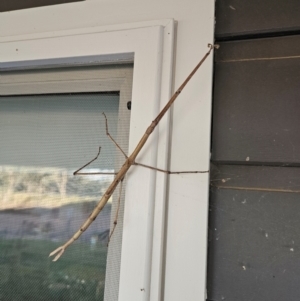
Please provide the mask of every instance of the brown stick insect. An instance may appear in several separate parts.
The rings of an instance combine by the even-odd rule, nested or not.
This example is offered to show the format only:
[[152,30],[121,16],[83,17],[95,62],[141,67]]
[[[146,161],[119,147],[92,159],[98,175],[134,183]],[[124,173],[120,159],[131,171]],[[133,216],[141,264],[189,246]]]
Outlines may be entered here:
[[[116,174],[114,179],[88,218],[74,235],[63,245],[51,252],[49,256],[57,254],[53,260],[53,261],[57,261],[68,247],[83,234],[96,218],[106,204],[120,182],[120,191],[122,188],[122,183],[125,176],[130,167],[134,165],[142,166],[148,168],[169,174],[196,173],[206,173],[209,171],[183,171],[175,172],[164,170],[135,162],[137,156],[143,147],[157,125],[190,80],[209,55],[213,49],[218,49],[219,45],[208,44],[209,50],[173,95],[165,106],[155,119],[152,122],[140,140],[138,144],[130,156],[127,156],[116,142],[111,136],[108,131],[107,119],[105,115],[106,127],[106,134],[114,143],[118,149],[122,152],[126,159],[120,170]],[[73,173],[83,175],[86,173],[79,173],[82,169],[97,159],[100,153],[100,147],[99,152],[95,158]],[[116,215],[113,228],[110,234],[110,238],[114,231],[117,223],[118,209]],[[121,201],[119,196],[118,203]]]

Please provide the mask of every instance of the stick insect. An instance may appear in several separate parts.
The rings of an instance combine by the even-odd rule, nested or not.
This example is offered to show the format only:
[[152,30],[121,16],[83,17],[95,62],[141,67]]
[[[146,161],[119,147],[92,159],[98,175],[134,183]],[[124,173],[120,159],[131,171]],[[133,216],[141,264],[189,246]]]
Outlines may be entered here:
[[[60,258],[66,249],[86,231],[104,207],[120,182],[120,191],[121,191],[124,178],[130,167],[134,165],[141,166],[162,172],[169,174],[196,173],[206,173],[209,171],[189,171],[173,172],[160,169],[136,162],[135,159],[162,118],[169,109],[176,99],[193,76],[210,54],[213,49],[218,49],[219,45],[208,44],[209,50],[203,57],[181,85],[172,96],[156,118],[155,118],[147,129],[134,150],[128,157],[116,142],[111,136],[108,131],[107,119],[105,115],[106,127],[106,134],[111,139],[118,149],[122,152],[126,159],[120,170],[115,175],[115,177],[88,218],[79,229],[67,242],[50,253],[49,257],[56,255],[52,261],[56,261]],[[74,174],[85,174],[79,171],[97,159],[100,153],[100,147],[97,156],[92,160],[76,171]],[[114,225],[109,238],[110,238],[114,231],[117,223],[118,210],[114,221]],[[118,204],[120,201],[120,193],[119,195]]]

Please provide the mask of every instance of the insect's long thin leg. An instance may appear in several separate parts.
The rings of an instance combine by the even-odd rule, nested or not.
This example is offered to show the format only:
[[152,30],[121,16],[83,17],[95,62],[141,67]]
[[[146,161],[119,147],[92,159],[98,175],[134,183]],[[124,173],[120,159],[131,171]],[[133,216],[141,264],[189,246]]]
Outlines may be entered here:
[[102,114],[104,115],[105,119],[106,130],[106,134],[112,141],[116,146],[122,153],[125,157],[127,159],[128,157],[122,149],[118,144],[113,138],[110,134],[108,130],[108,123],[107,118],[104,112]]
[[121,200],[122,189],[123,183],[124,178],[120,181],[120,185],[119,192],[118,201],[116,213],[113,224],[113,227],[109,236],[108,242],[107,245],[108,246],[110,242],[112,236],[114,232],[117,225],[119,212]]
[[[95,158],[90,161],[81,167],[77,170],[73,172],[73,175],[111,175],[115,175],[118,173],[101,172],[83,173],[81,172],[80,174],[80,170],[81,170],[92,163],[93,162],[99,157],[101,149],[101,147],[99,147],[99,150]],[[108,130],[108,121],[106,116],[104,112],[101,114],[103,114],[105,118],[106,134],[112,141],[115,145],[122,153],[125,157],[127,159],[128,157],[122,149],[118,144],[113,138],[110,134]]]
[[95,158],[90,161],[81,167],[77,170],[73,172],[73,175],[75,175],[79,174],[80,169],[81,170],[96,160],[97,160],[97,159],[99,156],[101,151],[101,147],[99,147],[99,150]]
[[118,173],[114,172],[83,172],[81,173],[77,173],[73,175],[115,175]]
[[207,173],[210,171],[171,171],[165,170],[158,168],[154,167],[144,164],[135,162],[134,165],[140,166],[154,170],[168,174],[185,174],[194,173],[192,174],[199,173]]
[[73,172],[73,175],[115,175],[118,173],[108,172],[95,172],[87,173],[81,172],[79,171],[85,168],[85,167],[89,165],[96,160],[99,156],[100,155],[101,147],[99,147],[99,150],[95,158],[90,161],[81,167],[77,170]]

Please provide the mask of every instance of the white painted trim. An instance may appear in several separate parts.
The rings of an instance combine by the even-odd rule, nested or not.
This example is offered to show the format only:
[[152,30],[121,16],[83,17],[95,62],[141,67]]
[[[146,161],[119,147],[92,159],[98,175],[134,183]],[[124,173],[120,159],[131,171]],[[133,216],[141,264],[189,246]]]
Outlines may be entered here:
[[132,23],[118,24],[91,27],[75,29],[56,31],[47,32],[30,34],[5,37],[0,37],[0,43],[3,43],[17,41],[22,41],[42,38],[43,39],[48,38],[69,36],[78,35],[97,33],[109,32],[118,31],[123,31],[135,29],[141,29],[150,27],[154,27],[161,26],[165,28],[170,28],[170,24],[174,24],[174,20],[170,19],[165,19],[161,20],[155,20],[139,22]]
[[[127,53],[134,53],[134,70],[132,100],[132,110],[130,128],[129,150],[132,151],[147,127],[169,97],[171,88],[173,51],[174,23],[173,19],[133,24],[117,25],[57,32],[53,32],[1,38],[0,43],[1,63],[6,67],[9,62],[16,64],[26,61],[39,62],[46,60],[65,59],[89,56],[97,56],[102,57],[114,55],[116,59]],[[141,168],[135,168],[129,172],[126,190],[126,196],[120,282],[119,301],[137,300],[159,300],[161,296],[163,243],[165,194],[166,188],[166,175],[158,175],[153,171]],[[160,124],[138,157],[137,161],[154,166],[167,167],[167,161],[169,125],[168,115]],[[159,151],[159,160],[156,156]]]
[[[153,227],[153,245],[152,249],[151,276],[151,286],[150,291],[151,301],[159,301],[164,299],[162,293],[162,284],[164,283],[163,274],[164,262],[165,232],[165,227],[167,184],[167,176],[163,173],[156,173],[156,188],[155,201]],[[166,53],[172,54],[168,56],[164,55],[164,59],[162,61],[162,65],[161,88],[161,95],[160,110],[165,106],[172,93],[172,77],[168,75],[173,74],[173,66],[174,56],[173,47],[175,36],[175,28],[170,26],[169,30],[164,34],[170,37],[171,41],[169,42],[165,36],[163,43],[163,48]],[[169,135],[170,130],[169,126],[170,122],[170,111],[164,118],[163,118],[158,126],[159,143],[158,144],[158,155],[155,165],[163,169],[169,169]]]

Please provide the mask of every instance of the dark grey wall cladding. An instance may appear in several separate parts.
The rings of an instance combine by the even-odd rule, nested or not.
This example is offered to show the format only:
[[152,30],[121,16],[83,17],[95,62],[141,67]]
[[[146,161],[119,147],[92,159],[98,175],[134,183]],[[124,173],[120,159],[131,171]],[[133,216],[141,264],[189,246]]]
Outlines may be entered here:
[[4,12],[9,11],[24,9],[51,5],[68,3],[72,2],[76,2],[83,1],[85,0],[1,0],[0,3],[0,12]]
[[299,216],[300,208],[300,141],[299,137],[300,117],[300,36],[294,36],[227,42],[222,42],[219,50],[215,52],[215,69],[212,146],[212,159],[210,205],[208,265],[208,299],[216,301],[228,300],[237,301],[267,301],[298,300],[300,293],[298,280],[300,273],[300,236],[299,232],[300,222]]
[[243,163],[256,163],[286,165],[300,165],[300,141],[299,137],[300,121],[300,36],[229,42],[222,42],[219,50],[215,54],[215,70],[214,93],[212,153],[212,160],[220,162]]
[[219,301],[272,301],[299,300],[300,292],[299,280],[300,274],[300,200],[300,117],[300,0],[216,0],[216,37],[221,47],[215,54],[212,140],[212,158],[209,224],[208,262],[207,292],[208,300]]
[[217,18],[216,23],[216,39],[220,38],[245,35],[258,34],[273,32],[284,32],[298,30],[300,29],[300,5],[299,0],[250,0],[216,0],[216,14]]
[[300,242],[299,237],[300,221],[299,217],[300,207],[299,197],[300,177],[300,168],[249,166],[219,166],[212,167],[210,210],[209,240],[208,277],[208,299],[216,301],[228,300],[237,301],[268,301],[299,300],[300,292],[299,280],[300,270]]

